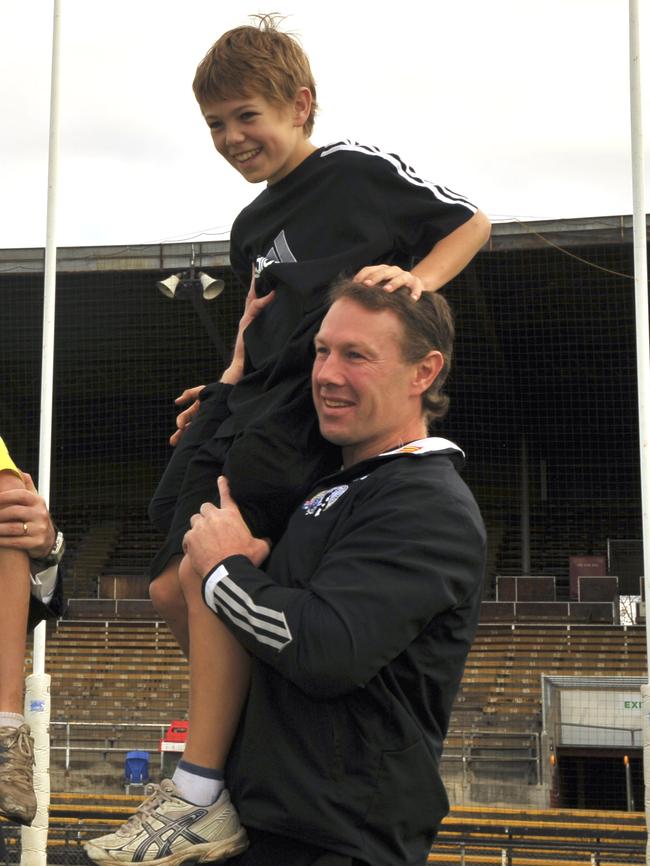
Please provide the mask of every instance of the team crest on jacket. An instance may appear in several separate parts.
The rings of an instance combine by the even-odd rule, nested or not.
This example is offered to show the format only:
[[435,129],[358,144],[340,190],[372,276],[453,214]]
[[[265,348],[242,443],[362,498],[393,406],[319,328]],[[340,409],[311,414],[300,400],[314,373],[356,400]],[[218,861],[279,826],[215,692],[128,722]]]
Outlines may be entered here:
[[349,488],[349,485],[343,485],[318,493],[317,495],[303,503],[302,508],[306,516],[312,516],[316,517],[333,505]]

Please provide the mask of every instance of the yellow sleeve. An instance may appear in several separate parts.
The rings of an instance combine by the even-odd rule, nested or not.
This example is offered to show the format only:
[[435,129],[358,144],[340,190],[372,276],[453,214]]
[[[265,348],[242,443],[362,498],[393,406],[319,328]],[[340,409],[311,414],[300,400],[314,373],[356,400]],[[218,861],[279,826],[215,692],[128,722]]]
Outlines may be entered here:
[[2,438],[0,436],[0,471],[7,470],[13,472],[18,477],[22,479],[22,474],[13,461]]

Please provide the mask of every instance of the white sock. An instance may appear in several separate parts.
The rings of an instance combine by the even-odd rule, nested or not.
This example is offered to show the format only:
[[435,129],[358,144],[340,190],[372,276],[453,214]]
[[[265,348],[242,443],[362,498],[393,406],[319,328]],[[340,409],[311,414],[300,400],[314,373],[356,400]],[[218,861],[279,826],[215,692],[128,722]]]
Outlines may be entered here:
[[9,712],[0,712],[0,727],[8,727],[17,728],[24,724],[25,720],[23,715]]
[[179,794],[182,798],[195,805],[206,806],[212,805],[219,797],[225,786],[223,774],[219,771],[199,766],[185,761],[181,759],[172,777],[172,781],[176,787]]

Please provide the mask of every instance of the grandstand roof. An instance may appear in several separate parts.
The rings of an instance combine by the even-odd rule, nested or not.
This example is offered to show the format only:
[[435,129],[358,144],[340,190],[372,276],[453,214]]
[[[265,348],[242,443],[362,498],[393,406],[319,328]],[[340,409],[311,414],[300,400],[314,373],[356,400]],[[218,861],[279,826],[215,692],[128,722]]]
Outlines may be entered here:
[[[89,272],[143,270],[170,270],[186,268],[194,250],[195,265],[199,268],[221,267],[229,265],[229,240],[109,246],[58,247],[57,270],[61,272]],[[565,247],[595,244],[632,243],[632,217],[628,215],[598,217],[524,222],[519,220],[494,224],[491,238],[487,246],[487,250],[531,249],[556,244]],[[41,273],[44,266],[44,248],[23,248],[19,249],[0,249],[0,273]]]

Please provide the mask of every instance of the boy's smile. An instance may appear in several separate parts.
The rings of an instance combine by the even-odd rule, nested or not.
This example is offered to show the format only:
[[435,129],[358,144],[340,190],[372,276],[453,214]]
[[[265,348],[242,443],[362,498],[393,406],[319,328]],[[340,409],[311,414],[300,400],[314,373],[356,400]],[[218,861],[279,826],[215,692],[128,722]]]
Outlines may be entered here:
[[261,96],[242,97],[234,99],[210,101],[202,106],[202,111],[210,129],[215,148],[245,179],[252,183],[266,182],[273,184],[286,176],[304,160],[315,148],[304,135],[303,126],[311,105],[301,91],[295,101],[287,105],[274,105]]

